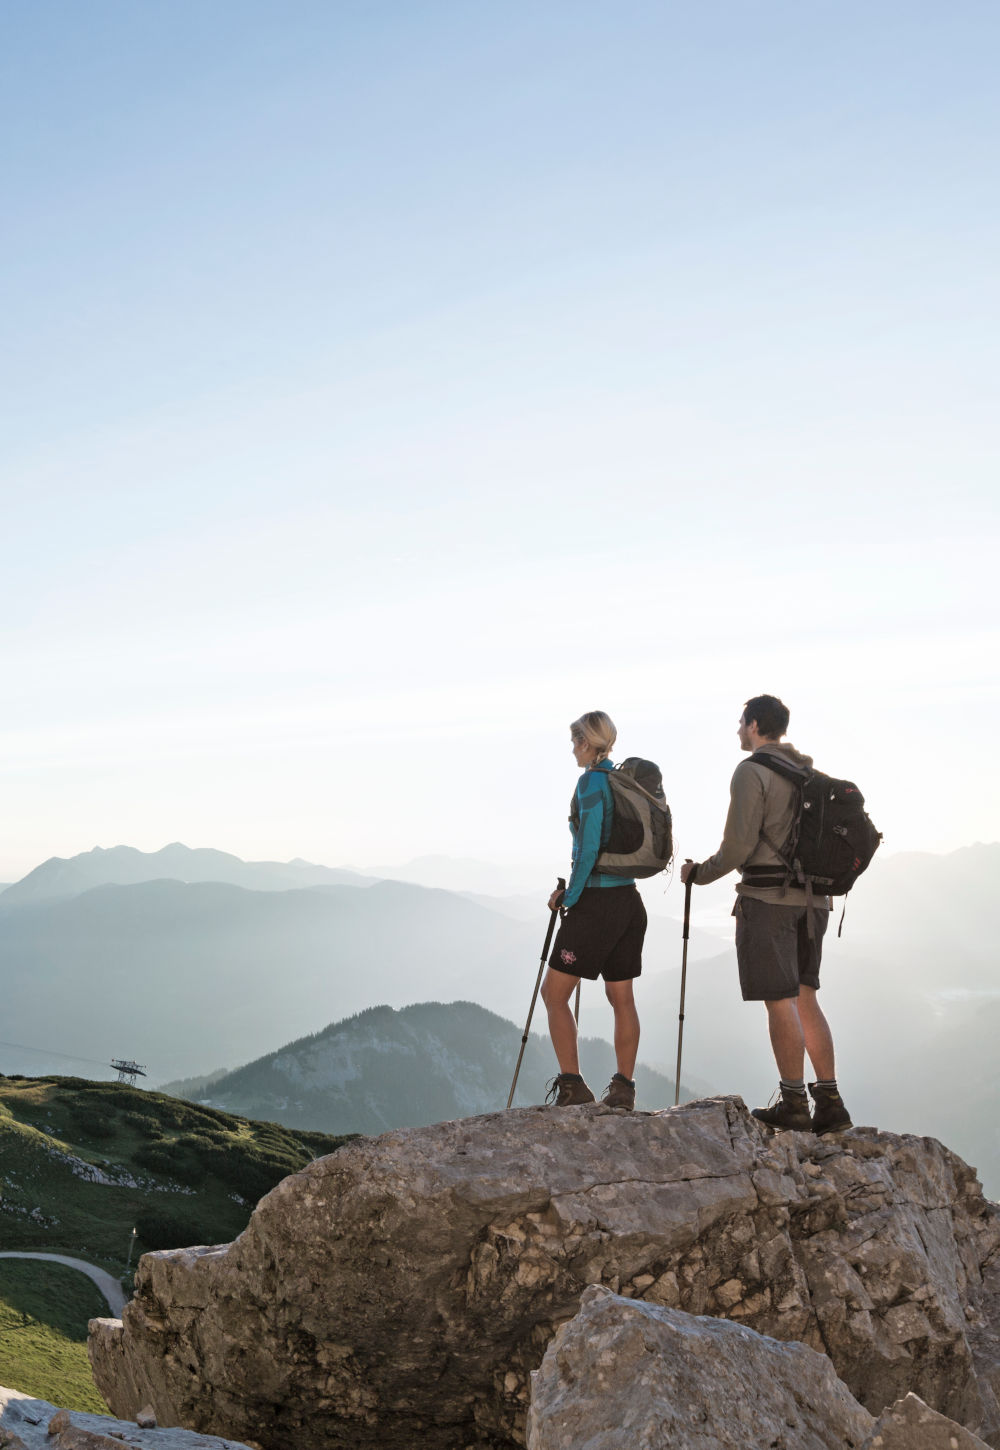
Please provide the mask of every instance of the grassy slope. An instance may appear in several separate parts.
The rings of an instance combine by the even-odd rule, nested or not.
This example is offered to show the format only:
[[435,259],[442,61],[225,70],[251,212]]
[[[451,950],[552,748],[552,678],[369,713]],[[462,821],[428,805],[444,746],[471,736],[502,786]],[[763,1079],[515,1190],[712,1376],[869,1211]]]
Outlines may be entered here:
[[[345,1139],[257,1122],[124,1085],[70,1078],[14,1078],[0,1078],[0,1248],[64,1252],[92,1260],[116,1275],[124,1270],[133,1225],[139,1228],[137,1250],[227,1242],[242,1231],[257,1200],[285,1175],[297,1171],[313,1158],[336,1149]],[[109,1177],[125,1178],[120,1185],[87,1181],[64,1157],[69,1155]]]
[[[60,1253],[89,1260],[118,1277],[125,1273],[133,1226],[139,1230],[133,1262],[146,1249],[229,1242],[243,1230],[258,1199],[283,1177],[340,1146],[345,1139],[261,1123],[120,1084],[69,1078],[0,1078],[0,1249]],[[91,1382],[85,1347],[87,1319],[108,1314],[104,1299],[84,1275],[63,1266],[0,1260],[0,1383],[72,1408],[103,1409]],[[86,1181],[84,1164],[125,1181],[114,1184]]]
[[98,1289],[82,1274],[62,1265],[0,1259],[0,1384],[68,1408],[106,1414],[110,1413],[92,1381],[86,1348],[87,1320],[106,1315],[109,1311]]

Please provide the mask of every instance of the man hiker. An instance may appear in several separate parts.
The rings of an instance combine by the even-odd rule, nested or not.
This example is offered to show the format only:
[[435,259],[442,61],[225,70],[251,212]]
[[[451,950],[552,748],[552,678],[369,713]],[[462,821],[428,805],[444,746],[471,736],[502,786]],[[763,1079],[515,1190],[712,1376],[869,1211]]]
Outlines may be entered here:
[[[706,861],[682,865],[681,881],[707,885],[737,868],[741,873],[735,906],[737,959],[743,999],[765,1003],[771,1044],[781,1079],[775,1105],[752,1110],[755,1117],[772,1128],[810,1130],[818,1134],[846,1129],[853,1125],[837,1088],[832,1033],[817,1000],[822,943],[832,903],[828,897],[809,895],[801,884],[753,885],[754,869],[782,870],[781,857],[798,815],[799,787],[760,761],[769,756],[808,772],[813,761],[782,740],[789,724],[789,709],[774,695],[759,695],[747,701],[738,725],[740,746],[751,757],[737,765],[731,781],[729,810],[720,849]],[[811,1117],[804,1079],[804,1060],[807,1053],[817,1080],[808,1086],[816,1107]]]

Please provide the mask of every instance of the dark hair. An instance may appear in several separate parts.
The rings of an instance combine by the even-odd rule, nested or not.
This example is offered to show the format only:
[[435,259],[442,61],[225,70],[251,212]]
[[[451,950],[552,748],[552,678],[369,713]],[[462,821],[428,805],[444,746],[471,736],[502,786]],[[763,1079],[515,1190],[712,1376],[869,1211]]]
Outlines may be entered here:
[[779,738],[785,734],[788,728],[790,712],[780,699],[772,695],[763,694],[752,698],[745,703],[744,710],[744,723],[748,726],[755,721],[759,735],[768,738]]

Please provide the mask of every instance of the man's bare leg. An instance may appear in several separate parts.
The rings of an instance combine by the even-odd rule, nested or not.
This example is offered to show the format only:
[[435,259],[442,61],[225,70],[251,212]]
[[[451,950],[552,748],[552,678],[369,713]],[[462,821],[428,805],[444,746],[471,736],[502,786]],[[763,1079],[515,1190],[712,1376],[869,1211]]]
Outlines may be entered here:
[[818,1003],[816,989],[802,985],[798,1001],[798,1013],[803,1033],[805,1050],[811,1062],[817,1081],[832,1082],[836,1079],[834,1046],[830,1027]]
[[766,1002],[770,1040],[780,1077],[786,1081],[802,1081],[804,1076],[805,1038],[797,998],[787,998]]
[[815,1104],[813,1119],[813,1131],[819,1134],[842,1131],[852,1126],[852,1120],[838,1089],[831,1085],[836,1083],[835,1054],[831,1031],[817,1000],[816,989],[804,986],[800,988],[799,1007],[806,1048],[818,1081],[810,1088]]
[[634,1000],[632,980],[617,982],[605,982],[606,996],[614,1011],[614,1042],[618,1072],[631,1082],[634,1074],[640,1035],[640,1024]]
[[754,1108],[751,1114],[771,1128],[805,1131],[811,1130],[812,1124],[803,1078],[805,1051],[804,1033],[799,1014],[797,998],[786,998],[766,1002],[770,1038],[782,1085],[777,1102],[765,1108]]
[[579,1074],[578,1039],[577,1027],[569,1001],[580,979],[548,968],[541,989],[541,995],[547,1011],[550,1036],[561,1073]]

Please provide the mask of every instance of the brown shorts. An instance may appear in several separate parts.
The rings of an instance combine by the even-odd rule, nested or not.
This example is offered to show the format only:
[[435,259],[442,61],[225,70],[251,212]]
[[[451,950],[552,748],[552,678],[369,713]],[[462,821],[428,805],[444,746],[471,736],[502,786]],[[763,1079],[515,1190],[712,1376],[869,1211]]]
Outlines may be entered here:
[[769,1001],[797,997],[801,985],[819,989],[819,970],[824,934],[828,925],[829,910],[813,909],[814,937],[809,936],[806,906],[784,906],[738,894],[734,908],[736,948],[740,982],[743,999],[749,1001]]
[[577,901],[562,920],[549,960],[550,969],[595,981],[600,975],[607,982],[632,980],[641,974],[641,954],[647,922],[646,911],[641,897],[634,885],[626,886],[585,888]]

